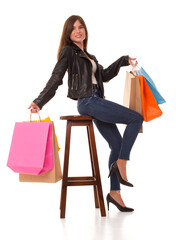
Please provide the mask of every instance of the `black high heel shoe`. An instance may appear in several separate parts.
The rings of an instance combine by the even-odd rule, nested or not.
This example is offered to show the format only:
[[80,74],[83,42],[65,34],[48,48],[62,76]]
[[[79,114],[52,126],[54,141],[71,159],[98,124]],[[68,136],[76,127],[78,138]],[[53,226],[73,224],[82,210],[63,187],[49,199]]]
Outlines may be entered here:
[[121,175],[118,167],[116,162],[112,163],[110,167],[110,171],[108,176],[109,178],[111,174],[113,171],[116,175],[120,183],[127,186],[132,187],[134,187],[132,186],[134,185],[129,182],[124,180]]
[[109,210],[109,202],[110,202],[116,206],[121,212],[131,212],[135,210],[132,208],[124,207],[122,206],[113,199],[110,195],[109,193],[106,198],[107,202],[108,212]]

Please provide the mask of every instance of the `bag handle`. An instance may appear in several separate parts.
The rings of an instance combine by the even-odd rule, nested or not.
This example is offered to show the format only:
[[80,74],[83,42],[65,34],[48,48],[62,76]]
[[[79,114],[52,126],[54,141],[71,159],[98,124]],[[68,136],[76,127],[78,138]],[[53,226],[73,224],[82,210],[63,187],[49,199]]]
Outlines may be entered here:
[[[30,122],[33,122],[31,121],[32,117],[32,112],[30,110]],[[41,122],[41,118],[39,112],[37,112],[39,118],[39,122]]]
[[137,64],[135,67],[132,67],[132,73],[136,76],[135,70],[136,71],[140,72],[140,68]]

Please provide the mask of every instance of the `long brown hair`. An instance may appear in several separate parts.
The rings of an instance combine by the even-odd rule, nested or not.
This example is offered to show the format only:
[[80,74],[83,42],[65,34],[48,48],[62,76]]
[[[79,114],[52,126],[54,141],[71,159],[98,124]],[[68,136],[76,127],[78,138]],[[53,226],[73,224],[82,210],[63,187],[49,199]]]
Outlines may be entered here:
[[60,42],[59,48],[57,54],[57,59],[59,59],[59,54],[62,48],[64,47],[72,44],[72,42],[70,38],[70,35],[73,29],[73,24],[74,26],[75,21],[79,20],[81,24],[82,24],[85,29],[86,35],[86,37],[83,42],[84,44],[84,49],[87,50],[88,37],[88,33],[86,25],[83,19],[78,15],[73,15],[69,17],[66,21],[64,25],[61,37]]

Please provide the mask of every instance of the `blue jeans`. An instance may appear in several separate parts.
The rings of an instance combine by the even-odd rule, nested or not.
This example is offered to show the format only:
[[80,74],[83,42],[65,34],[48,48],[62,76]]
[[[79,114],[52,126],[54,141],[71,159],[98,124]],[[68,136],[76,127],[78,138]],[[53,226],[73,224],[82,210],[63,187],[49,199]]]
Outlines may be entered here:
[[[99,131],[108,143],[111,150],[109,160],[109,166],[118,159],[129,160],[130,152],[138,134],[143,122],[143,117],[138,113],[132,110],[113,102],[104,99],[100,97],[100,90],[96,87],[93,92],[93,97],[82,98],[78,99],[77,107],[78,111],[81,115],[89,115],[95,118],[94,122]],[[115,174],[112,172],[110,179],[110,190],[114,191],[116,190],[120,190],[120,184]],[[117,123],[126,124],[126,128],[122,137],[116,125]]]

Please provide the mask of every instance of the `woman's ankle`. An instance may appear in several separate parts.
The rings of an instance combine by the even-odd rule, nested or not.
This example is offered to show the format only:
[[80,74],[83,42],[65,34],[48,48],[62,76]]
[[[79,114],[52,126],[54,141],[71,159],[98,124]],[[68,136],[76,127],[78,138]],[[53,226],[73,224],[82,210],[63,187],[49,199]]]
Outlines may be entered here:
[[122,206],[125,207],[125,205],[121,196],[120,191],[120,190],[116,191],[110,191],[110,193],[109,193],[112,198],[118,203]]
[[120,173],[122,177],[125,181],[128,181],[127,176],[126,170],[127,160],[118,159],[117,161],[117,165],[119,169]]
[[110,190],[110,193],[109,193],[112,197],[118,195],[120,195],[120,190]]
[[116,163],[119,165],[117,166],[121,165],[122,166],[126,166],[127,162],[127,160],[121,159],[117,159]]

